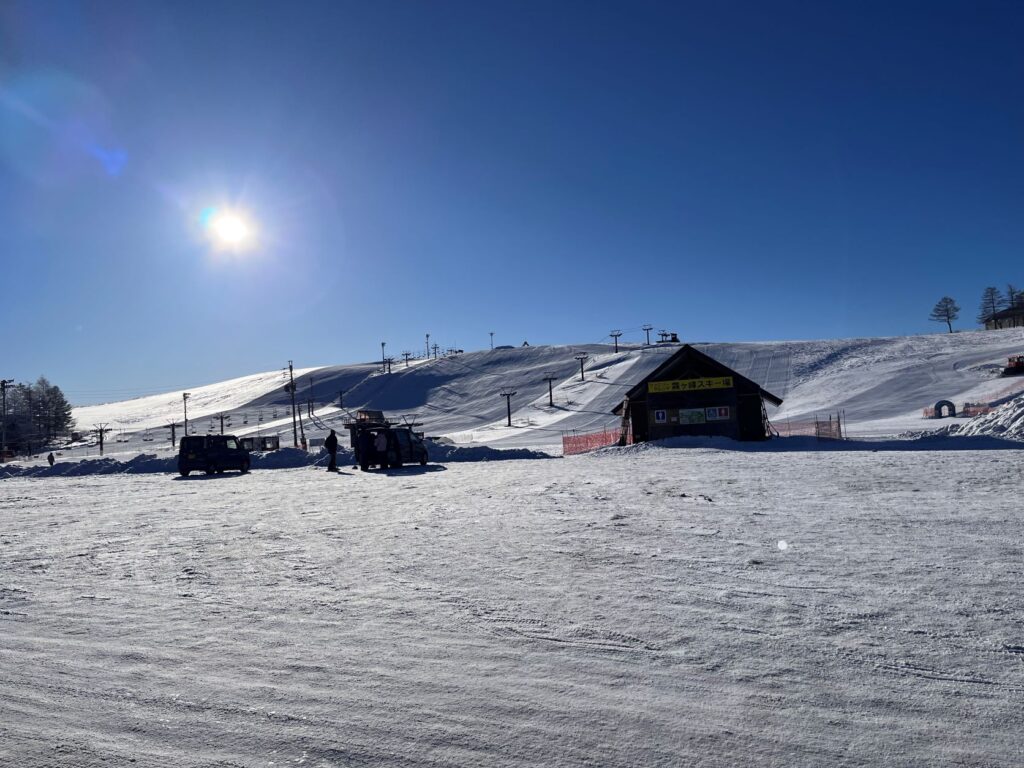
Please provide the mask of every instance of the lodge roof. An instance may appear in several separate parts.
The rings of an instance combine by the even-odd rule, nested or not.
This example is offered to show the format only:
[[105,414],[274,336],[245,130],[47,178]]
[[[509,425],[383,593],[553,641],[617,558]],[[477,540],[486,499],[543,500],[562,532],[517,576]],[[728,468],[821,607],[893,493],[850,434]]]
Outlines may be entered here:
[[[731,376],[738,383],[757,390],[763,399],[779,407],[783,400],[764,389],[754,381],[745,377],[711,357],[701,352],[689,344],[684,344],[678,351],[631,388],[624,397],[630,400],[637,399],[646,392],[646,386],[649,382],[657,380],[673,368],[683,359],[688,357],[718,370],[724,375]],[[621,401],[616,407],[612,409],[612,413],[619,414],[623,405]]]
[[996,312],[986,317],[986,322],[1016,317],[1024,316],[1024,304],[1018,304],[1016,305]]

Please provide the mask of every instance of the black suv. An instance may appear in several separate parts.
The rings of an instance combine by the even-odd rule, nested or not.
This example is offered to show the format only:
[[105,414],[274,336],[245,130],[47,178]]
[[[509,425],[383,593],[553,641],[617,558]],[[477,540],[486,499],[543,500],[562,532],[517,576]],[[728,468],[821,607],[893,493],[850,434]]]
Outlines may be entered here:
[[[406,463],[418,463],[426,466],[428,459],[427,449],[420,434],[403,427],[382,427],[370,428],[362,427],[354,436],[353,440],[356,460],[362,471],[367,471],[371,465],[378,465],[383,469],[390,467],[401,467]],[[376,449],[378,435],[383,435],[387,447],[383,452]]]
[[228,469],[235,469],[245,473],[249,471],[250,465],[249,453],[234,435],[208,435],[204,436],[188,436],[181,438],[179,446],[178,467],[180,474],[184,477],[194,470],[202,470],[208,474],[221,473]]

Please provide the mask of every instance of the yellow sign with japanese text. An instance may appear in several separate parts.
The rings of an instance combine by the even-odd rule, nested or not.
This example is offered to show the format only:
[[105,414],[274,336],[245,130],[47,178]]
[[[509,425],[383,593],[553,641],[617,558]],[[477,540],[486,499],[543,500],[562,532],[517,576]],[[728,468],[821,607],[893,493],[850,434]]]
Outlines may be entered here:
[[667,381],[648,382],[648,393],[685,392],[729,388],[733,387],[733,379],[730,375],[726,377],[702,378]]

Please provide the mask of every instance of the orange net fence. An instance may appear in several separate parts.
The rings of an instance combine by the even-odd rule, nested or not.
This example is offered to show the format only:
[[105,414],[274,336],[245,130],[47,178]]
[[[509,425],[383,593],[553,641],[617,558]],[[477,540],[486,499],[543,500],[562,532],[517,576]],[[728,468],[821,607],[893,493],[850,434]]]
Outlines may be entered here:
[[[617,429],[579,435],[563,435],[562,439],[563,455],[571,455],[583,453],[601,448],[619,444],[624,435],[621,430]],[[632,435],[628,432],[625,436],[624,444],[632,444]]]
[[839,414],[823,418],[816,418],[808,420],[792,421],[788,420],[771,423],[773,434],[781,437],[808,436],[816,437],[820,439],[844,439],[845,427],[845,419]]

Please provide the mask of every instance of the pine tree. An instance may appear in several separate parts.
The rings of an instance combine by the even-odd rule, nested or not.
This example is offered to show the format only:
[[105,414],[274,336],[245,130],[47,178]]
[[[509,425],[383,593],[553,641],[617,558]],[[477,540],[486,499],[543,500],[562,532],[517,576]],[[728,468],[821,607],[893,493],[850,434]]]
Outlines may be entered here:
[[1024,294],[1012,284],[1007,284],[1006,289],[1006,308],[1014,308],[1024,303]]
[[997,287],[988,287],[984,289],[979,312],[977,318],[977,322],[983,326],[1001,309],[1006,305],[1006,301]]
[[8,388],[7,417],[7,446],[16,452],[26,452],[36,449],[57,437],[72,430],[74,425],[71,413],[72,409],[59,387],[53,385],[44,377],[40,377],[33,385],[21,383]]
[[958,319],[958,315],[960,308],[952,297],[944,296],[936,303],[929,317],[930,321],[945,322],[947,325],[951,334],[952,332],[952,321]]

